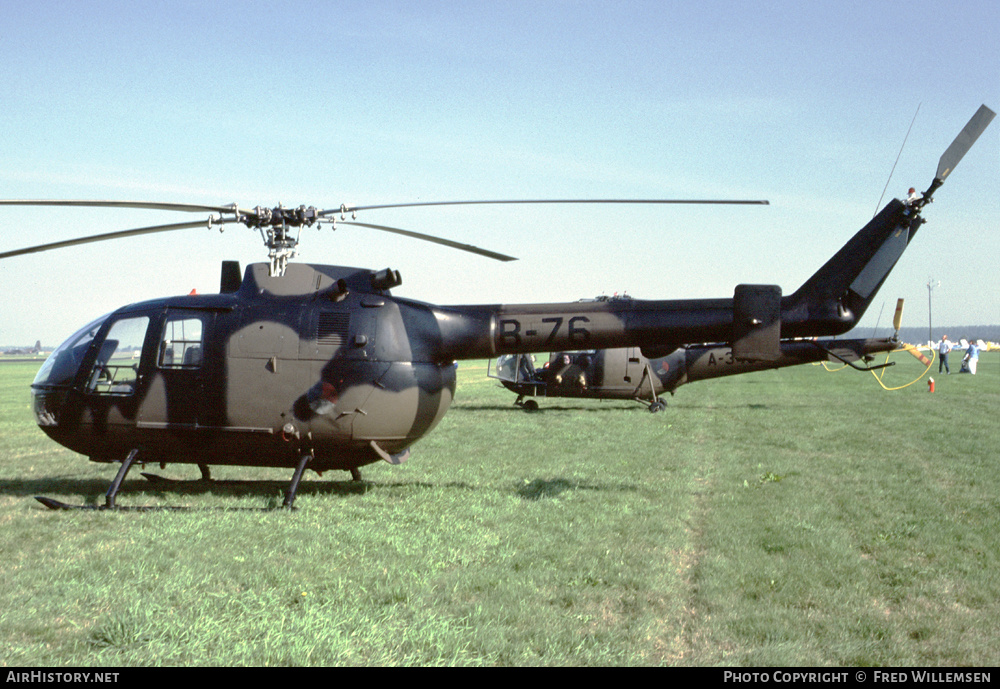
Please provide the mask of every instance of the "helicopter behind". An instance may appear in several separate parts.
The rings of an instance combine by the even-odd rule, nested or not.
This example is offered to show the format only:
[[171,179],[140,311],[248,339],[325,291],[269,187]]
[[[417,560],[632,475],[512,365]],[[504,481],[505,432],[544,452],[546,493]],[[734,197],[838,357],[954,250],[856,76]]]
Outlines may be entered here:
[[[514,403],[530,412],[538,409],[536,398],[575,398],[633,400],[647,405],[650,412],[656,413],[666,408],[665,393],[673,395],[680,386],[697,381],[823,361],[839,362],[859,368],[853,361],[869,362],[875,353],[892,351],[903,347],[896,338],[875,339],[810,339],[781,341],[779,358],[772,360],[740,360],[735,357],[731,346],[726,343],[696,344],[680,347],[664,356],[648,359],[639,347],[576,351],[552,352],[541,366],[536,367],[535,355],[525,354],[504,355],[489,364],[487,374],[518,395]],[[867,367],[860,370],[874,370],[880,367]]]

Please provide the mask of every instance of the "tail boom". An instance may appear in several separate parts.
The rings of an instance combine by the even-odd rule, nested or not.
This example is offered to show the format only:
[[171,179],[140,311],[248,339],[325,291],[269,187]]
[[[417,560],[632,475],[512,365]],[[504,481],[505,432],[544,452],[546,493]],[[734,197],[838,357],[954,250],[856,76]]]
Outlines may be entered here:
[[647,358],[659,358],[684,345],[712,342],[729,342],[734,357],[741,361],[778,361],[782,356],[781,342],[789,339],[837,336],[855,327],[922,224],[921,210],[993,118],[995,114],[983,105],[941,158],[937,176],[922,198],[891,201],[793,294],[784,297],[775,285],[738,285],[732,299],[651,301],[625,299],[591,303],[433,307],[433,317],[441,336],[438,359],[485,358],[504,354],[640,346]]

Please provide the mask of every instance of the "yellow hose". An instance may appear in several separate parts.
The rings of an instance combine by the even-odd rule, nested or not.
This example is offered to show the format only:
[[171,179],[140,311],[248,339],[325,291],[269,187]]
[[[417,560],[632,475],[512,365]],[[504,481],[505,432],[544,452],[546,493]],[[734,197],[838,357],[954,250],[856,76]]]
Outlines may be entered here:
[[[902,389],[908,387],[921,380],[929,371],[936,357],[933,349],[929,360],[912,345],[906,344],[901,348],[922,361],[927,359],[927,366],[923,372],[916,378],[912,381],[903,385],[896,387],[887,387],[882,381],[882,377],[886,368],[879,369],[878,371],[870,371],[882,388],[888,391],[893,391]],[[886,352],[886,361],[888,364],[889,355],[893,352]]]
[[[897,387],[887,387],[883,382],[882,378],[888,367],[884,367],[879,369],[870,371],[875,378],[883,388],[888,391],[893,391],[902,389],[914,384],[923,378],[929,371],[936,357],[931,349],[932,354],[925,369],[917,378],[910,382]],[[921,360],[926,359],[914,345],[905,344],[900,350],[895,350],[886,352],[886,363],[888,363],[891,354],[902,350],[908,352],[915,357]],[[814,362],[813,365],[820,365],[828,372],[838,372],[847,368],[848,364],[844,364],[837,368],[831,368],[825,360],[820,362]]]

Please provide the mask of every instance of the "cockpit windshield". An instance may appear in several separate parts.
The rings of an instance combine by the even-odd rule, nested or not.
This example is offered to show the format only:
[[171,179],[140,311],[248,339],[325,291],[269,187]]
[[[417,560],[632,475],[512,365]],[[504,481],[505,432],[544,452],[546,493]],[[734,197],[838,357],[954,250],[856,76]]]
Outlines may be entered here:
[[45,361],[34,379],[33,386],[45,387],[50,386],[67,386],[72,385],[84,357],[100,328],[110,314],[105,314],[77,331],[57,348],[52,353]]

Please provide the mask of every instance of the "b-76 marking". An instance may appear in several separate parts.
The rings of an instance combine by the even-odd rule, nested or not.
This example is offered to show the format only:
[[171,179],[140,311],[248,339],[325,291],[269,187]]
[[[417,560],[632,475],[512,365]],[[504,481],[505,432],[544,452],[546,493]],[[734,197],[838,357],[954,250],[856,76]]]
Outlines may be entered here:
[[540,343],[543,348],[552,345],[560,335],[564,322],[566,327],[562,334],[571,344],[582,345],[590,340],[590,332],[584,324],[589,323],[589,318],[585,316],[574,316],[567,319],[559,316],[542,318],[541,323],[548,327],[542,327],[540,334],[538,329],[532,328],[525,330],[522,335],[522,322],[516,318],[500,319],[499,324],[498,342],[501,346],[510,347],[519,347],[525,342],[533,344],[535,339],[545,335],[545,340]]

